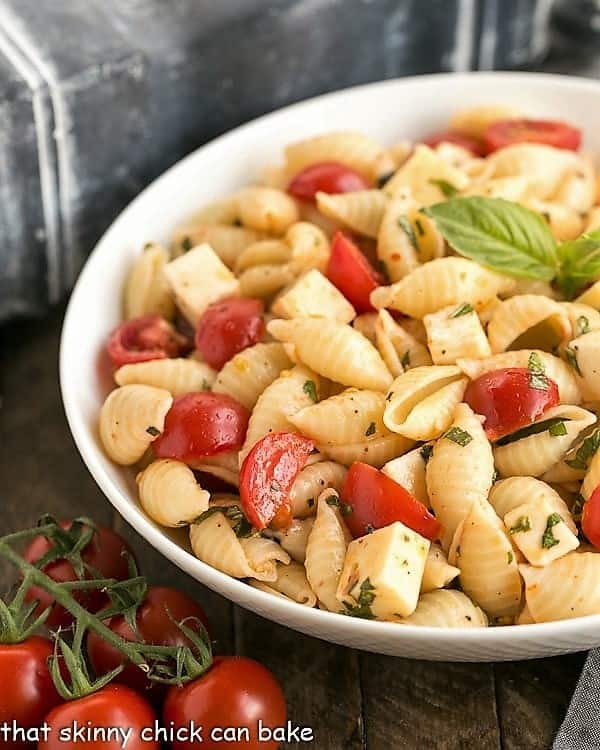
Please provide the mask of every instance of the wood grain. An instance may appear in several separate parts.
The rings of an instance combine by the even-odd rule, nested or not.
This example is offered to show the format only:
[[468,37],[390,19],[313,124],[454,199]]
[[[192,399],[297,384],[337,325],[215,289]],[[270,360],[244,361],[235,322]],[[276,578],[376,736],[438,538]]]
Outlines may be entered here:
[[[156,584],[174,585],[196,597],[206,608],[213,623],[218,652],[238,652],[264,662],[281,679],[286,692],[291,720],[297,725],[314,727],[316,739],[311,745],[290,743],[287,749],[312,747],[322,750],[502,750],[542,750],[549,747],[569,701],[583,661],[584,655],[492,665],[430,663],[359,653],[295,633],[235,607],[180,572],[133,532],[112,510],[85,469],[72,442],[62,410],[57,379],[58,340],[62,314],[60,310],[42,323],[20,323],[0,330],[0,485],[3,489],[0,535],[33,523],[43,511],[62,517],[84,514],[113,525],[129,539],[147,576]],[[12,579],[0,562],[0,575],[5,586]]]

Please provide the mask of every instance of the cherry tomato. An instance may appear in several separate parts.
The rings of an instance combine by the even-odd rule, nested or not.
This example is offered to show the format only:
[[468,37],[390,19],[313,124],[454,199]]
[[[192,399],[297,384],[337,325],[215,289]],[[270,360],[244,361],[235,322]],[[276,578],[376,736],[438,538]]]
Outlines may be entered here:
[[433,148],[443,142],[451,143],[469,151],[476,156],[481,156],[485,155],[485,149],[483,144],[479,139],[456,132],[452,131],[445,131],[433,134],[423,139],[423,143]]
[[[130,548],[120,535],[109,528],[97,524],[97,532],[82,553],[82,561],[102,577],[123,580],[129,577],[128,555],[132,555]],[[61,606],[54,603],[52,595],[33,585],[27,592],[26,601],[38,600],[39,604],[36,612],[40,612],[48,606],[53,605],[45,625],[51,628],[70,625],[73,619],[70,613]],[[64,582],[77,580],[77,576],[71,563],[63,558],[44,566],[44,572],[55,581]],[[108,603],[107,596],[95,588],[85,591],[76,591],[73,595],[80,604],[90,611],[96,612]],[[46,537],[40,536],[33,539],[24,551],[23,556],[27,562],[34,563],[47,553],[52,544]],[[60,525],[65,529],[70,529],[72,521],[63,521]],[[88,573],[87,577],[93,577]]]
[[[129,738],[126,744],[127,750],[159,750],[160,742],[143,736],[141,731],[147,728],[153,733],[156,716],[151,706],[144,698],[125,686],[112,684],[88,696],[70,701],[53,709],[46,717],[46,722],[49,728],[48,739],[38,742],[38,750],[72,750],[84,748],[91,750],[122,750],[124,743],[124,735],[114,731],[120,729],[126,733],[131,730]],[[73,737],[73,726],[76,721],[80,731],[89,727],[92,731],[100,729],[114,729],[110,736],[91,738]],[[60,736],[61,731],[70,731],[70,737]]]
[[264,307],[262,301],[249,298],[231,298],[219,301],[209,306],[201,318],[196,331],[195,342],[196,347],[207,363],[215,369],[219,369],[236,354],[246,348],[255,344],[261,340],[265,331],[265,325],[263,317]]
[[248,520],[258,529],[262,529],[271,523],[278,527],[287,527],[291,521],[291,514],[289,492],[294,481],[316,444],[312,440],[294,433],[278,432],[268,434],[256,443],[243,462],[240,473],[240,496],[244,512]]
[[484,131],[483,140],[488,153],[492,152],[501,148],[519,143],[536,143],[569,150],[577,150],[581,143],[581,131],[566,123],[547,120],[511,119],[493,123]]
[[122,323],[112,332],[107,343],[107,352],[114,366],[119,367],[126,364],[178,356],[190,346],[187,338],[181,334],[168,322],[158,315],[149,314]]
[[485,373],[468,385],[463,400],[470,405],[474,412],[485,417],[484,427],[487,437],[491,440],[497,440],[534,422],[548,410],[559,403],[559,393],[557,384],[544,376],[535,376],[528,368],[506,368]]
[[[155,645],[178,646],[192,645],[176,624],[183,621],[189,627],[198,631],[198,620],[208,631],[208,621],[204,610],[191,598],[176,589],[164,587],[150,587],[136,614],[137,634],[132,630],[122,615],[112,618],[108,624],[111,630],[127,641],[143,642]],[[126,661],[123,654],[93,631],[89,631],[87,642],[87,653],[97,675],[104,675]],[[122,672],[116,677],[116,681],[140,692],[147,691],[147,696],[159,701],[166,690],[164,685],[147,679],[144,672],[132,663],[127,661]]]
[[323,162],[308,166],[296,175],[288,185],[288,192],[295,197],[304,200],[313,201],[317,192],[334,193],[344,193],[367,189],[371,186],[360,173],[338,162]]
[[358,313],[373,311],[374,309],[370,302],[370,294],[376,287],[385,283],[383,276],[374,269],[359,248],[343,232],[337,231],[333,238],[330,257],[327,268],[326,274],[328,278],[350,302]]
[[351,464],[340,493],[341,501],[352,509],[344,519],[350,531],[355,538],[365,535],[370,528],[377,529],[399,521],[428,539],[436,539],[440,534],[440,524],[424,505],[415,498],[404,488],[372,466],[359,462]]
[[[48,659],[53,653],[52,643],[47,639],[33,635],[21,643],[0,645],[0,663],[2,670],[2,680],[0,680],[0,725],[14,721],[24,729],[39,727],[48,712],[62,701],[55,688],[49,672]],[[34,743],[28,743],[14,740],[10,746],[17,750],[33,747]]]
[[[208,750],[220,750],[224,747],[249,750],[275,750],[279,747],[280,741],[260,741],[258,734],[259,721],[266,727],[284,727],[287,717],[285,699],[279,683],[267,669],[255,661],[244,657],[217,657],[208,673],[182,687],[173,687],[169,690],[163,709],[163,722],[164,726],[188,727],[191,722],[204,728],[202,747]],[[247,728],[250,739],[227,742],[218,733],[223,727]],[[172,742],[172,750],[194,750],[199,744],[184,740]]]
[[244,442],[249,418],[249,411],[229,395],[209,392],[195,392],[176,397],[166,417],[163,432],[153,443],[153,448],[156,455],[162,458],[174,458],[188,463],[198,459],[230,450],[239,450]]
[[583,532],[591,544],[600,549],[600,484],[592,493],[583,506],[582,519],[582,528]]

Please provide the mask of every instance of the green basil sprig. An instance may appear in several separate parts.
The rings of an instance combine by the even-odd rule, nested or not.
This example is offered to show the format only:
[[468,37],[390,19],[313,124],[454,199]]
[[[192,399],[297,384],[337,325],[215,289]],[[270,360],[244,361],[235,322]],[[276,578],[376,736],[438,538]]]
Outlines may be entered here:
[[570,298],[585,284],[600,277],[600,229],[575,239],[558,245],[544,219],[532,210],[513,202],[498,198],[488,198],[475,196],[454,198],[425,208],[424,212],[434,220],[438,229],[451,246],[460,254],[493,270],[517,277],[556,282],[566,296]]

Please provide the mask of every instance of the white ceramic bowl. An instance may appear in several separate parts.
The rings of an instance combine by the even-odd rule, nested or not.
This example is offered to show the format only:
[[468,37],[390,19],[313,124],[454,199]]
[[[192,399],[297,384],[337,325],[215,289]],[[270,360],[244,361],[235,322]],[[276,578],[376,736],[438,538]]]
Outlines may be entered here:
[[537,74],[483,73],[438,75],[394,80],[350,89],[297,104],[247,124],[194,152],[153,183],[123,212],[100,241],[83,270],[70,302],[64,324],[60,361],[61,388],[67,416],[75,441],[92,475],[116,509],[151,544],[188,574],[232,601],[278,623],[339,644],[392,655],[436,660],[481,661],[523,659],[586,649],[600,644],[600,615],[548,624],[465,630],[445,630],[367,621],[308,608],[265,594],[200,562],[185,548],[185,535],[170,534],[145,517],[137,503],[132,471],[114,466],[102,452],[96,430],[98,411],[110,385],[99,365],[99,354],[110,330],[120,321],[121,288],[132,261],[146,240],[168,241],[173,229],[191,215],[198,207],[249,182],[267,165],[278,161],[285,143],[319,132],[348,128],[361,130],[389,143],[443,129],[451,113],[460,107],[488,102],[513,104],[534,116],[567,119],[585,129],[585,145],[599,152],[600,83],[581,79]]

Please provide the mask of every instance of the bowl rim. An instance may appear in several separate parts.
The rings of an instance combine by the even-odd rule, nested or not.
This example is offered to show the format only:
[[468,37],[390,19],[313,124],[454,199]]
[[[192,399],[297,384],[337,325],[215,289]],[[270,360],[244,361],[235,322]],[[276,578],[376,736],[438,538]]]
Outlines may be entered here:
[[575,76],[546,73],[503,71],[473,71],[461,73],[441,73],[394,78],[349,87],[306,99],[275,110],[247,122],[213,139],[179,160],[145,187],[118,215],[103,234],[88,257],[76,282],[66,309],[60,341],[59,362],[60,389],[68,424],[77,448],[87,468],[105,496],[119,513],[143,538],[184,572],[236,604],[299,631],[306,627],[306,632],[325,626],[336,631],[336,639],[343,644],[343,639],[358,634],[375,639],[425,645],[434,641],[439,646],[526,645],[542,642],[550,635],[568,640],[592,629],[600,628],[600,614],[548,622],[485,628],[439,628],[360,619],[309,607],[265,593],[206,564],[161,532],[127,496],[116,487],[99,462],[100,449],[88,438],[88,427],[69,389],[69,361],[76,352],[71,333],[78,310],[84,303],[85,287],[106,247],[110,246],[112,237],[153,191],[159,191],[183,165],[216,148],[220,148],[255,126],[290,114],[306,105],[335,100],[348,94],[439,81],[451,82],[453,86],[475,78],[492,82],[502,79],[524,84],[541,83],[557,87],[570,86],[593,94],[600,95],[600,81]]

